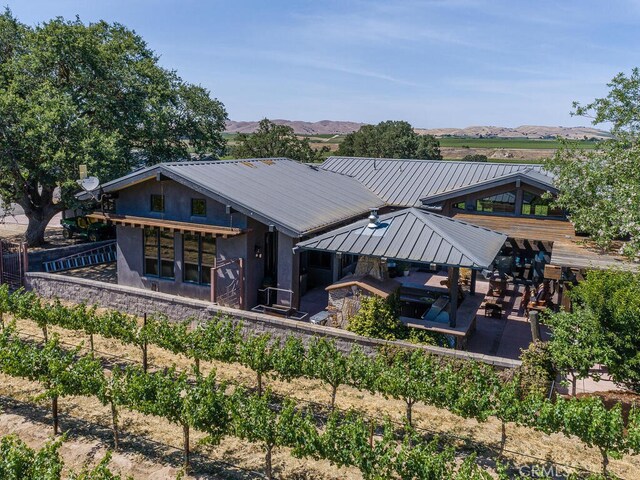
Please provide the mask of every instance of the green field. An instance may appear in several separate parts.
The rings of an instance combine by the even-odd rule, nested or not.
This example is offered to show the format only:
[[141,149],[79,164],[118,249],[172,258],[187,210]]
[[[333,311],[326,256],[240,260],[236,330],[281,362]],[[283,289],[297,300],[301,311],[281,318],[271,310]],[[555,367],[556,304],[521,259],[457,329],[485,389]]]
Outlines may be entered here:
[[[441,147],[476,148],[498,148],[521,149],[558,149],[562,142],[556,140],[529,139],[483,138],[443,137],[438,139]],[[599,141],[587,140],[579,140],[574,142],[579,148],[588,149],[593,149],[598,145]]]
[[[516,149],[557,149],[562,143],[555,139],[531,139],[519,138],[515,139],[501,138],[486,138],[442,137],[438,138],[441,147],[467,148],[482,148],[493,149],[497,148]],[[337,136],[330,134],[315,134],[313,135],[298,135],[307,138],[313,143],[340,144],[344,138],[344,135]],[[599,143],[599,141],[591,140],[578,140],[572,143],[583,149],[594,149]],[[224,133],[223,136],[227,141],[234,141],[237,133]]]

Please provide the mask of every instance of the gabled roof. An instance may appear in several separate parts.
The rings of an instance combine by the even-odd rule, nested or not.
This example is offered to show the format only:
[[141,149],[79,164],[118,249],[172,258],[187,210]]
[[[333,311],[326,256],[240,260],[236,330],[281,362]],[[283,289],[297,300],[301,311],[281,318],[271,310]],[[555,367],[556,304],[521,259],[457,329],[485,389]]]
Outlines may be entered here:
[[516,182],[524,183],[550,192],[557,193],[557,190],[549,177],[528,167],[527,169],[513,172],[475,183],[464,185],[447,191],[426,196],[420,199],[422,203],[429,204],[438,202],[468,194],[482,191],[488,189],[510,184]]
[[355,179],[284,158],[222,161],[195,161],[158,164],[138,171],[103,185],[104,192],[116,191],[144,181],[160,177],[170,178],[268,225],[272,224],[288,235],[296,237],[363,215],[373,208],[383,207],[384,202]]
[[341,157],[330,157],[320,166],[324,170],[338,173],[355,178],[390,205],[407,207],[423,205],[422,199],[431,197],[501,178],[505,178],[511,174],[526,172],[526,180],[552,185],[553,179],[543,169],[542,165],[430,160],[408,160]]
[[344,227],[333,230],[297,244],[300,249],[315,250],[381,257],[405,261],[474,268],[487,268],[493,261],[506,240],[507,236],[487,229],[415,208],[408,208],[380,216],[380,226],[374,229],[367,228],[368,220],[359,221]]

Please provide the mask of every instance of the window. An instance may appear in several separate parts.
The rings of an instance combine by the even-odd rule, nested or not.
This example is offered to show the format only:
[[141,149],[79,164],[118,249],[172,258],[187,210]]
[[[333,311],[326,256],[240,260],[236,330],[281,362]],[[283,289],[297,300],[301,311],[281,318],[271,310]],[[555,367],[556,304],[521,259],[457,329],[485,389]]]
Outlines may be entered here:
[[460,202],[458,202],[453,205],[453,208],[461,210],[466,210],[466,202],[464,201]]
[[156,228],[147,228],[144,229],[144,274],[148,276],[155,276],[163,278],[172,279],[175,277],[174,270],[175,259],[174,254],[174,235],[172,232],[162,231]]
[[211,282],[211,268],[213,267],[216,256],[216,242],[215,237],[208,236],[204,236],[200,234],[183,234],[183,257],[184,267],[183,278],[185,282],[209,285]]
[[309,250],[308,263],[309,268],[322,269],[326,270],[331,269],[331,253],[328,252],[310,251]]
[[511,191],[476,200],[476,211],[481,212],[504,213],[515,213],[515,203],[516,191]]
[[206,216],[206,199],[199,199],[191,198],[191,216],[202,216],[202,217]]
[[164,212],[164,195],[152,194],[151,197],[151,204],[150,208],[152,212]]
[[523,200],[521,213],[522,215],[543,216],[563,216],[564,212],[560,209],[551,205],[552,200],[543,198],[541,196],[525,191],[523,194]]
[[150,276],[159,276],[158,259],[158,230],[150,228],[144,228],[144,274]]

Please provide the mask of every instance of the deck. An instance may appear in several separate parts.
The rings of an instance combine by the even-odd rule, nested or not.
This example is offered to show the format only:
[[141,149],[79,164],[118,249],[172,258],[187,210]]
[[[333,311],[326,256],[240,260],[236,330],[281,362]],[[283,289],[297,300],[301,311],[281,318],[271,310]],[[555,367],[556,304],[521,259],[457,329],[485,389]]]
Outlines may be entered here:
[[462,221],[503,233],[512,238],[555,242],[560,240],[571,241],[581,238],[576,236],[573,226],[570,222],[561,220],[546,219],[489,215],[462,213],[458,213],[453,216],[454,219]]
[[577,236],[572,224],[567,221],[546,219],[458,213],[453,218],[503,233],[515,240],[539,241],[552,243],[550,264],[560,266],[584,269],[592,268],[599,269],[614,268],[637,271],[640,266],[610,252],[603,252],[591,244],[587,237]]

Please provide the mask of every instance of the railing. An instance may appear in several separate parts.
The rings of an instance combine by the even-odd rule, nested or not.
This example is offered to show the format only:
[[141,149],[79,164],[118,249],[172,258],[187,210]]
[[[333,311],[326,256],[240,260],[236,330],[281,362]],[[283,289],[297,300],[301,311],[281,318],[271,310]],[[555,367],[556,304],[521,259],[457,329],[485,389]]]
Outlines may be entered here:
[[54,260],[45,262],[42,264],[45,272],[53,273],[107,263],[111,263],[117,261],[117,255],[116,240],[105,245]]
[[0,283],[9,285],[11,289],[17,289],[23,286],[24,275],[28,269],[28,253],[27,246],[24,242],[15,243],[2,240],[0,243]]
[[[264,289],[259,289],[258,292],[266,294],[265,304],[261,304],[254,307],[250,310],[261,313],[271,314],[297,320],[304,320],[308,315],[308,313],[299,311],[292,306],[293,300],[293,292],[292,290],[273,287],[267,287]],[[284,301],[278,303],[277,294],[285,294],[289,296],[288,301]],[[276,295],[276,299],[275,303],[272,303],[271,298],[271,294],[274,291]]]

